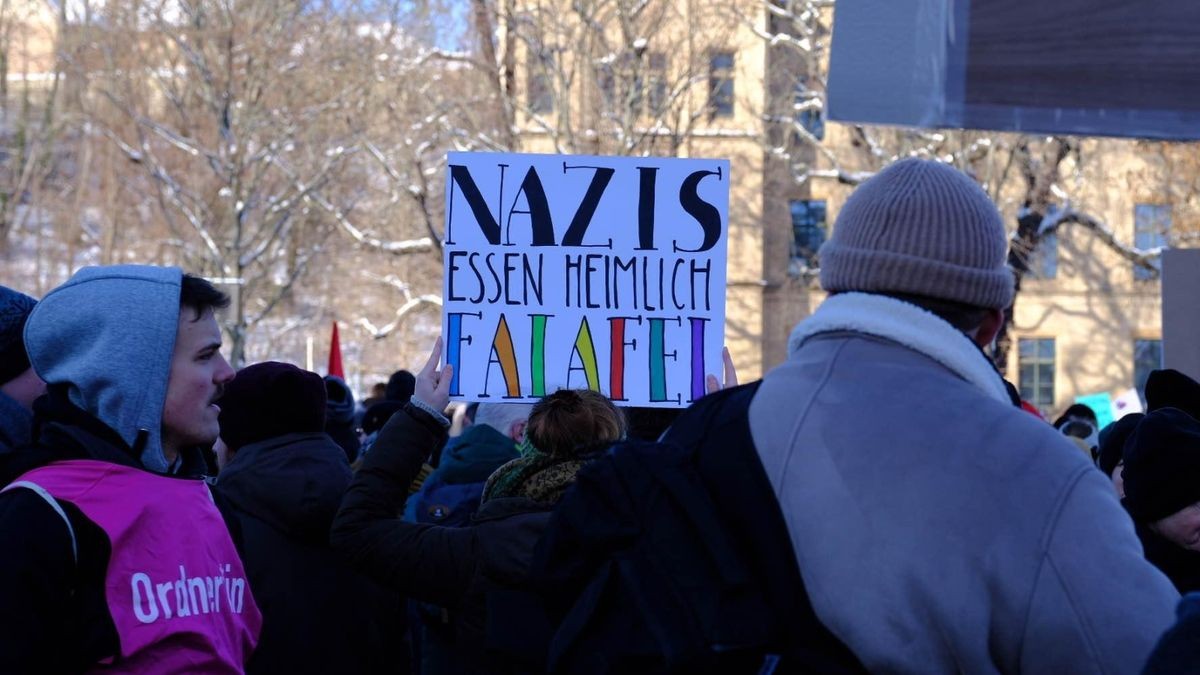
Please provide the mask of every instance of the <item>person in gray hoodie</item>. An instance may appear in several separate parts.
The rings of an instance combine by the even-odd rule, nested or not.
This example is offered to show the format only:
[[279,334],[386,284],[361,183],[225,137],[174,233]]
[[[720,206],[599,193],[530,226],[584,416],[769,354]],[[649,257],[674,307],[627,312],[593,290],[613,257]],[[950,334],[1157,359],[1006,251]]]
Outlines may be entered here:
[[0,458],[0,611],[0,673],[77,673],[111,665],[113,672],[242,672],[257,642],[261,619],[232,538],[204,480],[168,475],[184,455],[211,445],[218,435],[218,397],[234,373],[220,353],[221,333],[213,311],[228,304],[228,298],[206,281],[172,268],[140,266],[87,267],[41,299],[28,318],[23,335],[32,366],[49,390],[35,402],[34,444]]
[[31,440],[32,410],[33,401],[45,391],[45,384],[32,369],[24,343],[23,332],[26,321],[36,302],[32,297],[0,285],[0,453],[10,451],[26,444]]
[[992,361],[981,351],[995,338],[1014,293],[1013,277],[1006,267],[1006,229],[993,203],[972,179],[945,164],[913,159],[896,162],[863,184],[847,200],[821,253],[820,283],[831,296],[790,335],[788,361],[767,374],[748,411],[753,442],[778,499],[808,594],[819,619],[873,672],[1137,673],[1160,635],[1172,622],[1178,595],[1168,579],[1144,561],[1134,529],[1105,478],[1059,433],[1014,406]]

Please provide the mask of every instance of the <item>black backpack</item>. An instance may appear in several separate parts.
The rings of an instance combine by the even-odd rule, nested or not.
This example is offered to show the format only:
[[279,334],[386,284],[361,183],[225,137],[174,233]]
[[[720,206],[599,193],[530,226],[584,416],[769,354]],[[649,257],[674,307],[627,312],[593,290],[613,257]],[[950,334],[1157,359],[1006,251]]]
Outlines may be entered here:
[[752,443],[747,412],[759,382],[705,396],[684,413],[660,443],[627,440],[581,471],[574,486],[559,505],[535,555],[530,577],[546,600],[552,633],[548,653],[548,670],[554,673],[827,673],[866,672],[851,652],[819,622],[809,603],[780,508]]

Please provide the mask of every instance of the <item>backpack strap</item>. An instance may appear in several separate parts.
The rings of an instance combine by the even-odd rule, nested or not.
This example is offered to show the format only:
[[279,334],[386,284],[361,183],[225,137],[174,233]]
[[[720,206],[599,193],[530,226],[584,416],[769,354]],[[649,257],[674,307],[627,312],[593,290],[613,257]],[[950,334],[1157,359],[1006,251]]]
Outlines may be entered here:
[[562,500],[537,547],[530,571],[550,618],[552,635],[546,655],[550,672],[577,672],[586,661],[586,672],[619,673],[630,664],[655,664],[653,672],[865,673],[855,656],[819,620],[810,604],[782,511],[750,435],[748,412],[761,383],[756,382],[704,396],[687,409],[657,444],[626,440],[580,471],[575,485]]
[[734,545],[745,555],[755,577],[762,581],[768,608],[775,616],[775,644],[786,668],[801,664],[815,672],[832,673],[866,672],[858,658],[817,617],[798,566],[784,516],[754,444],[749,423],[749,408],[762,380],[709,395],[699,400],[686,413],[689,423],[682,425],[678,435],[669,432],[667,440],[687,444],[694,448],[698,469],[710,497],[722,515],[726,529],[736,540]]
[[41,486],[30,481],[21,480],[12,483],[0,491],[1,492],[16,488],[22,488],[29,489],[43,499],[63,520],[66,526],[70,540],[74,563],[78,566],[79,561],[77,541],[73,526],[69,518],[57,500]]

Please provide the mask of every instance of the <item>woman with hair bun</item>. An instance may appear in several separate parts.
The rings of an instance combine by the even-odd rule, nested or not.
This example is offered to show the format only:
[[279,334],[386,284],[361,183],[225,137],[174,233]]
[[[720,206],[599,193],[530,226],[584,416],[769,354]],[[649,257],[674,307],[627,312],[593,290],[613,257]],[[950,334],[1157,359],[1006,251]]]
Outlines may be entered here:
[[417,376],[413,398],[385,424],[346,495],[332,528],[331,541],[350,561],[378,581],[419,601],[440,605],[448,610],[458,664],[439,664],[439,671],[488,673],[521,671],[537,664],[519,664],[487,652],[489,626],[514,627],[502,617],[488,617],[488,596],[498,592],[523,590],[533,552],[553,509],[582,467],[624,436],[624,417],[606,397],[591,391],[562,390],[543,398],[531,410],[521,457],[500,467],[488,480],[479,509],[468,527],[451,527],[405,522],[396,515],[403,509],[409,486],[424,461],[445,443],[449,421],[440,413],[448,406],[451,367],[437,371],[442,347],[440,338],[427,364]]
[[502,466],[490,477],[484,490],[483,502],[496,498],[523,497],[544,504],[553,505],[557,503],[583,466],[624,436],[624,417],[609,399],[598,393],[588,390],[561,390],[542,398],[531,411],[526,430],[527,441],[521,457]]

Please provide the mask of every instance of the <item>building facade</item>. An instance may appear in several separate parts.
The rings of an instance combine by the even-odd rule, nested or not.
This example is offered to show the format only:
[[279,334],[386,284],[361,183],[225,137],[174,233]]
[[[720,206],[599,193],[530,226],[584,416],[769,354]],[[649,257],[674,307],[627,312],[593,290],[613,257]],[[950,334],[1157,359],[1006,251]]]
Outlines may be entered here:
[[[767,11],[765,3],[741,1],[720,12],[710,2],[668,1],[654,21],[630,32],[625,17],[588,18],[593,29],[609,33],[602,50],[589,52],[572,34],[521,39],[515,76],[524,86],[524,106],[516,116],[522,151],[668,154],[732,160],[726,339],[743,380],[756,378],[785,359],[788,333],[825,298],[816,281],[817,250],[830,233],[838,211],[856,182],[894,157],[914,154],[949,159],[976,176],[992,194],[1012,230],[1029,192],[1012,158],[1024,139],[1012,134],[929,132],[922,147],[911,133],[876,129],[867,133],[824,120],[821,92],[832,14],[813,19]],[[1065,224],[1034,251],[1015,306],[1006,374],[1027,399],[1052,416],[1081,396],[1100,392],[1115,395],[1140,384],[1161,362],[1161,302],[1158,275],[1131,262],[1087,227]],[[1172,157],[1180,148],[1128,140],[1088,139],[1072,141],[1073,151],[1059,162],[1053,202],[1087,213],[1123,244],[1147,250],[1175,243],[1191,205],[1174,203],[1191,197]],[[611,121],[613,91],[629,100],[670,100],[678,106],[658,115],[626,117],[624,129]],[[611,139],[639,131],[671,142],[612,148]],[[646,65],[625,72],[624,89],[610,66],[630,57]],[[943,154],[953,141],[972,146],[960,154]],[[563,144],[568,128],[589,142]],[[542,17],[517,13],[527,27]],[[683,81],[681,97],[669,97]],[[601,95],[588,94],[589,82]]]

